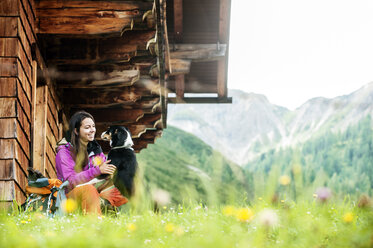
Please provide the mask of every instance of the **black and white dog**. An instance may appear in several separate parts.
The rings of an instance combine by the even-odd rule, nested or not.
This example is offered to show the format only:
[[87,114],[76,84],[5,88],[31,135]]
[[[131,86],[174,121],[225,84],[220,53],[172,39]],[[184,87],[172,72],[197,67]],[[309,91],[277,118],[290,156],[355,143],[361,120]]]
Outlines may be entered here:
[[125,196],[132,196],[134,192],[134,178],[138,167],[136,158],[135,153],[132,147],[133,143],[129,130],[122,126],[110,126],[101,136],[102,139],[110,142],[111,149],[108,154],[108,160],[111,160],[111,164],[115,165],[117,167],[117,171],[114,176],[113,180],[115,185],[121,193]]

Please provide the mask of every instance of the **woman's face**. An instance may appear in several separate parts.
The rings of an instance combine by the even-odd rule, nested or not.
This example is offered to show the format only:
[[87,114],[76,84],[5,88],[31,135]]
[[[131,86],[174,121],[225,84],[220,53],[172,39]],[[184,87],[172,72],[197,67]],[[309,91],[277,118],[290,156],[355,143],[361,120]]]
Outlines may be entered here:
[[90,142],[88,141],[93,141],[95,136],[96,130],[94,121],[90,118],[84,118],[82,122],[79,131],[79,135],[81,142],[86,143]]

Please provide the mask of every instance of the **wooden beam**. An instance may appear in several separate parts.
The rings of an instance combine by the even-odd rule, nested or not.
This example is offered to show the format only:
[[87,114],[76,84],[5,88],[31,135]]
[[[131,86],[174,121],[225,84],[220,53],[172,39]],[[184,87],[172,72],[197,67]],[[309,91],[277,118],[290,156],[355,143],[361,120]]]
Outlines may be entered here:
[[[229,40],[229,20],[230,12],[231,0],[220,0],[220,7],[219,30],[219,39],[220,43],[228,44]],[[226,98],[227,96],[227,82],[228,60],[228,54],[227,54],[225,59],[224,60],[220,60],[218,61],[217,72],[218,72],[217,79],[217,89],[218,97],[221,98]]]
[[105,88],[111,86],[119,87],[130,86],[134,84],[140,77],[140,70],[125,70],[121,71],[117,70],[114,70],[110,72],[95,71],[91,72],[59,72],[56,76],[59,78],[64,78],[64,81],[59,80],[58,87],[61,88]]
[[90,35],[102,35],[115,33],[119,35],[125,30],[132,30],[137,23],[148,28],[146,23],[143,23],[143,14],[147,11],[152,9],[152,2],[134,1],[82,1],[66,0],[62,1],[58,0],[42,0],[36,2],[36,6],[38,21],[38,33],[49,34],[67,34]]
[[152,91],[154,89],[158,89],[158,87],[152,88],[149,85],[149,88],[145,87],[139,87],[131,86],[133,87],[115,88],[111,87],[107,89],[98,90],[92,89],[63,89],[63,98],[64,104],[72,107],[73,108],[96,108],[94,107],[102,108],[114,106],[119,105],[131,105],[136,102],[143,98],[147,98],[143,100],[150,100],[154,98],[159,98],[159,95]]
[[232,103],[232,98],[230,97],[223,98],[209,97],[194,97],[180,98],[182,99],[175,97],[169,97],[168,99],[168,103],[173,104],[187,104],[185,103],[192,104],[205,104],[224,103]]
[[175,76],[175,86],[176,96],[181,99],[184,98],[185,86],[185,76],[182,74]]
[[44,85],[46,86],[41,86],[37,87],[36,92],[36,102],[34,124],[35,130],[34,128],[33,147],[33,159],[32,163],[34,169],[38,170],[44,174],[44,172],[46,165],[46,135],[47,115],[48,107],[47,102],[48,86]]
[[182,42],[183,34],[183,0],[174,0],[174,37],[176,42]]
[[227,45],[225,44],[175,44],[173,47],[173,51],[171,51],[171,59],[184,59],[198,61],[212,61],[221,59],[225,57]]
[[[114,125],[116,122],[125,123],[133,123],[138,122],[138,120],[144,116],[144,113],[142,109],[136,109],[132,110],[117,108],[107,108],[103,109],[84,109],[91,114],[92,114],[95,119],[96,123],[102,123],[110,125]],[[79,109],[72,109],[71,113],[73,113],[77,111]]]
[[156,113],[158,114],[146,114],[138,120],[138,124],[143,125],[154,125],[155,123],[156,122],[161,119],[161,113]]
[[[170,59],[171,69],[170,75],[189,74],[190,70],[191,62],[190,60],[182,59]],[[150,70],[150,74],[152,77],[156,77],[158,78],[160,74],[159,75],[159,70],[157,65],[154,65]]]
[[60,46],[48,48],[48,51],[46,55],[48,64],[51,65],[58,65],[62,64],[73,65],[83,65],[100,64],[121,63],[128,62],[137,55],[137,44],[124,44],[126,43],[118,44],[114,44],[82,40],[82,43],[78,45],[73,42],[76,40],[65,40],[65,46]]

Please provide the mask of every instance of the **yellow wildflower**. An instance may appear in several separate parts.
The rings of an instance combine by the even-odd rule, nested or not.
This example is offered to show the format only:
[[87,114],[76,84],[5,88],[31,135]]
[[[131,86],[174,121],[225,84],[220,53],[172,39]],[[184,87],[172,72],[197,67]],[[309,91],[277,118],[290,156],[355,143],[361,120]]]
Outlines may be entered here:
[[66,199],[62,204],[62,206],[63,210],[67,213],[71,213],[75,211],[77,208],[77,202],[73,199]]
[[233,216],[235,212],[235,208],[232,206],[225,206],[222,211],[222,213],[226,216]]
[[263,200],[262,197],[259,197],[258,200],[261,201]]
[[284,175],[280,177],[279,180],[280,184],[285,186],[290,184],[291,180],[291,178],[289,176],[285,175]]
[[167,223],[165,227],[166,232],[172,232],[176,229],[175,228],[174,224],[170,223]]
[[28,222],[24,220],[21,221],[22,224],[26,224]]
[[354,217],[353,213],[349,212],[345,214],[344,213],[343,220],[345,223],[351,223],[353,221]]
[[241,208],[236,211],[236,217],[239,221],[243,222],[247,222],[251,220],[254,214],[252,210],[248,208]]
[[137,228],[137,227],[134,223],[131,223],[127,224],[127,229],[132,232],[136,230]]

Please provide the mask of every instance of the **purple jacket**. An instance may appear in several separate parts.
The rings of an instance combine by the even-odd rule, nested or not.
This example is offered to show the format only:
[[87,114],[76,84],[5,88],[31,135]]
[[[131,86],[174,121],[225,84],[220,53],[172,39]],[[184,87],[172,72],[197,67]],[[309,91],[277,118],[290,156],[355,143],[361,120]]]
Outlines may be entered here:
[[[89,181],[101,174],[98,164],[96,166],[97,157],[101,158],[101,161],[106,161],[106,156],[102,153],[98,155],[89,156],[89,160],[88,164],[84,167],[82,171],[78,173],[74,170],[75,165],[75,161],[70,152],[71,144],[67,143],[68,144],[60,145],[57,149],[56,159],[56,163],[57,177],[63,182],[67,180],[69,181],[68,192],[72,189],[77,185],[88,182]],[[97,160],[100,161],[100,159]]]

